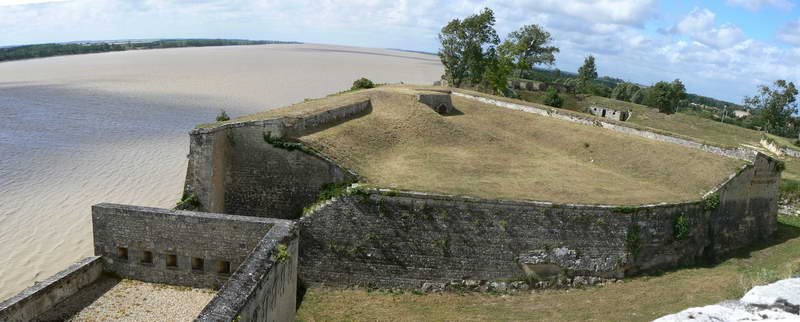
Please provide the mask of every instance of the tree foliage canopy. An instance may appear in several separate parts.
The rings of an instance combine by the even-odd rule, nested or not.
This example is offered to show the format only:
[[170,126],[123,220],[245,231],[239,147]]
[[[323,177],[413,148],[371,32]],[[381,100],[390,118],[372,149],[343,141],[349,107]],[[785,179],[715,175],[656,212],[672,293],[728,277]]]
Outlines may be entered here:
[[660,112],[668,114],[672,114],[676,112],[679,103],[681,99],[685,98],[686,94],[685,87],[679,79],[676,79],[670,83],[663,81],[658,82],[647,90],[647,94],[644,100],[645,104],[659,109]]
[[557,47],[550,45],[553,41],[551,35],[540,26],[535,24],[522,26],[519,30],[510,33],[506,39],[500,46],[500,50],[505,56],[509,57],[517,70],[521,72],[531,70],[534,66],[539,64],[550,65],[554,64],[555,60],[555,53],[560,52]]
[[558,48],[549,45],[552,41],[550,34],[538,25],[527,25],[509,34],[506,40],[500,45],[500,40],[494,28],[495,20],[493,12],[490,8],[484,8],[481,12],[463,19],[454,19],[442,28],[438,36],[441,46],[438,54],[445,69],[445,77],[454,87],[469,86],[480,86],[493,91],[498,94],[506,94],[508,76],[515,70],[531,70],[535,64],[553,64],[555,60],[554,54],[558,52]]
[[752,97],[746,97],[744,101],[746,106],[755,109],[762,125],[763,129],[770,133],[778,135],[787,135],[789,131],[789,124],[793,114],[797,112],[796,94],[798,94],[798,90],[792,82],[787,82],[784,80],[775,80],[773,88],[763,85],[758,87],[758,94]]
[[465,82],[475,85],[481,82],[486,66],[485,61],[490,54],[489,49],[500,42],[494,27],[495,21],[493,10],[486,8],[478,14],[470,16],[462,20],[455,18],[442,28],[439,37],[442,47],[439,52],[439,56],[445,68],[446,75],[454,86],[460,86]]
[[595,63],[595,57],[592,55],[590,55],[585,58],[584,63],[578,70],[578,75],[579,79],[583,82],[591,81],[592,80],[597,79],[598,75]]

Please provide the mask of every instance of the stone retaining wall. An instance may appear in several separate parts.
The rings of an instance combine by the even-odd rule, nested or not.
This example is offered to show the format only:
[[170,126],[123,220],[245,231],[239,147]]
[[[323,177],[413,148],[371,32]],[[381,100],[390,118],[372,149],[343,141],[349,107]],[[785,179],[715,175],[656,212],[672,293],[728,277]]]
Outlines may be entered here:
[[555,118],[575,123],[592,126],[598,126],[626,134],[638,136],[662,142],[670,143],[701,150],[723,156],[733,158],[750,161],[754,160],[756,152],[745,148],[725,148],[704,144],[697,142],[672,136],[634,128],[601,120],[588,116],[581,116],[564,113],[554,110],[539,108],[528,105],[517,104],[453,91],[452,95],[474,100],[487,104]]
[[232,272],[239,266],[274,224],[275,220],[263,218],[183,211],[175,211],[163,209],[111,204],[100,204],[92,207],[93,233],[96,256],[102,256],[105,270],[125,278],[151,282],[206,288],[218,288],[230,277]]
[[[199,315],[196,321],[294,321],[296,302],[298,254],[298,231],[294,223],[287,221],[278,221],[267,235],[260,241],[258,245]],[[284,256],[280,255],[282,247],[285,247]]]
[[[780,170],[774,160],[759,154],[754,163],[745,166],[729,180],[709,194],[708,199],[685,203],[620,207],[600,205],[562,205],[544,202],[502,201],[420,193],[370,190],[340,197],[321,206],[299,221],[302,230],[301,239],[300,277],[304,282],[346,286],[353,285],[418,288],[424,283],[444,283],[454,280],[519,280],[534,277],[544,279],[556,276],[616,278],[677,267],[720,257],[755,241],[767,238],[776,228],[777,192]],[[718,197],[719,203],[712,210],[709,205]]]
[[267,137],[274,142],[290,142],[294,138],[356,117],[371,111],[371,104],[368,100],[307,116],[295,118],[280,118],[257,121],[227,124],[211,129],[196,129],[190,133],[191,141],[185,189],[185,196],[195,196],[200,204],[199,210],[242,215],[289,219],[297,218],[301,215],[303,208],[316,200],[323,185],[335,182],[352,180],[355,176],[321,156],[270,143]]
[[37,316],[49,310],[57,304],[76,293],[82,288],[92,283],[100,277],[103,271],[103,264],[99,257],[93,256],[77,262],[66,269],[42,281],[37,283],[14,296],[0,303],[0,321],[15,322],[32,321]]

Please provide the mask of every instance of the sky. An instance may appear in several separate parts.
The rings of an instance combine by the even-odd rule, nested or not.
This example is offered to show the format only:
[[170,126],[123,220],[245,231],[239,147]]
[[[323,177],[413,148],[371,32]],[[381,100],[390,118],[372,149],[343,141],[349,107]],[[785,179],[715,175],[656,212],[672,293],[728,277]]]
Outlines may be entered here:
[[485,7],[493,8],[496,18],[496,28],[501,38],[525,24],[539,24],[551,33],[560,51],[554,68],[576,72],[586,55],[595,55],[599,73],[646,85],[662,80],[681,79],[691,92],[740,103],[743,97],[756,94],[757,86],[783,79],[797,83],[800,77],[800,2],[787,0],[729,0],[707,1],[677,0],[667,1],[645,0],[498,0],[494,1],[438,0],[407,1],[403,0],[146,0],[136,1],[114,0],[0,0],[0,46],[37,43],[89,40],[171,38],[233,38],[294,41],[382,48],[395,48],[434,52],[438,50],[437,33],[447,21],[476,13]]

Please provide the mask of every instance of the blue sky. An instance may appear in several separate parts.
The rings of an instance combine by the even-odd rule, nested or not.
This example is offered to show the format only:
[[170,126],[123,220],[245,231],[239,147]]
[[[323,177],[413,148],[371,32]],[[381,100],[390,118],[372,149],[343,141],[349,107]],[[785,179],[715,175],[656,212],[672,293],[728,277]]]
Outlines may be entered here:
[[780,79],[800,81],[800,70],[796,67],[800,57],[800,5],[794,0],[772,0],[665,1],[649,0],[535,0],[456,1],[436,0],[405,1],[401,0],[178,0],[174,1],[152,0],[131,1],[115,0],[0,0],[0,45],[104,39],[209,37],[288,40],[384,48],[398,48],[436,52],[438,47],[436,36],[440,28],[450,19],[475,13],[487,5],[496,12],[496,27],[501,37],[522,25],[534,23],[542,25],[551,32],[561,50],[557,57],[556,67],[574,72],[588,53],[596,56],[600,74],[617,77],[643,84],[680,78],[691,92],[738,102],[746,95],[755,94],[756,86]]

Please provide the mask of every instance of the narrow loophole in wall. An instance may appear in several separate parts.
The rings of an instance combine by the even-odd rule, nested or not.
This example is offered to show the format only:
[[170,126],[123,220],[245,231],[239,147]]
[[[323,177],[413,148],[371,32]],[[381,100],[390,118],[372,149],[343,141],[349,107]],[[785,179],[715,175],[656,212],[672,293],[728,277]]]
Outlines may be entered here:
[[230,274],[230,262],[228,261],[217,261],[216,270],[217,273],[222,274]]
[[177,256],[173,254],[168,254],[170,255],[166,255],[166,266],[169,267],[177,267]]
[[202,271],[204,267],[204,260],[203,258],[193,257],[191,262],[192,266],[192,270],[195,270]]
[[152,264],[153,262],[153,255],[151,251],[144,251],[142,252],[141,263],[146,264]]
[[128,258],[128,248],[126,247],[118,247],[117,250],[117,257],[118,259],[127,260]]

